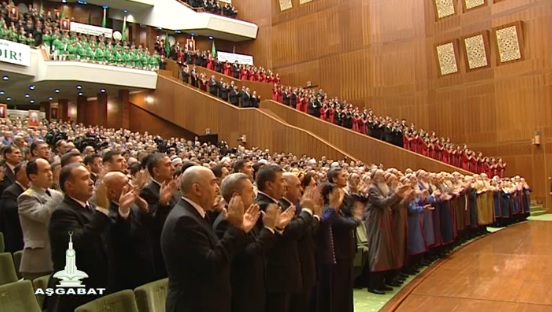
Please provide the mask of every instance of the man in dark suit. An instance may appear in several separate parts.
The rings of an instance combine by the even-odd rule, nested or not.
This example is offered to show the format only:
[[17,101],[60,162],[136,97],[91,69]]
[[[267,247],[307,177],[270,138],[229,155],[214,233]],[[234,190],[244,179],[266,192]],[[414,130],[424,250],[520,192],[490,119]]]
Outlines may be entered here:
[[116,221],[120,206],[125,211],[130,210],[129,217],[118,225],[110,228],[109,234],[111,262],[111,267],[113,272],[117,272],[113,277],[113,283],[114,291],[126,289],[133,289],[144,284],[154,281],[154,268],[152,246],[150,234],[150,227],[152,223],[152,217],[148,210],[148,205],[146,201],[138,196],[129,183],[128,177],[122,173],[118,172],[109,172],[104,176],[103,181],[109,202],[109,209],[111,217]]
[[242,86],[242,88],[238,93],[238,97],[240,101],[240,107],[244,107],[243,100],[244,95],[245,97],[246,87],[244,86]]
[[242,95],[241,102],[241,107],[250,107],[251,105],[251,96],[249,92],[251,91],[247,87]]
[[[309,189],[305,190],[306,193],[301,201],[302,191],[301,181],[294,173],[285,173],[284,177],[286,181],[286,194],[280,202],[281,208],[286,209],[293,205],[298,207],[296,215],[286,228],[283,234],[283,239],[288,244],[279,244],[270,252],[268,260],[270,264],[271,255],[275,254],[274,260],[278,260],[278,247],[282,246],[281,254],[287,254],[285,263],[287,272],[291,275],[301,277],[300,283],[298,287],[294,285],[297,281],[290,277],[288,283],[294,287],[285,288],[290,295],[289,302],[289,311],[299,312],[306,311],[311,311],[311,302],[314,292],[314,288],[317,282],[316,275],[316,268],[314,239],[319,223],[321,212],[321,207],[314,197],[316,189]],[[293,245],[296,247],[293,251],[288,247]]]
[[15,166],[14,171],[16,179],[15,183],[4,190],[0,200],[0,220],[3,224],[0,225],[4,235],[5,245],[5,251],[12,253],[23,249],[23,236],[18,211],[17,197],[28,188],[29,180],[26,174],[26,162],[22,162]]
[[96,183],[99,175],[103,169],[102,157],[98,154],[92,154],[85,156],[83,162],[84,164],[87,168],[91,174],[91,177],[94,182],[95,185]]
[[230,91],[228,96],[230,104],[237,106],[239,106],[239,99],[238,90],[236,86],[234,86]]
[[[109,272],[108,268],[109,260],[107,249],[107,236],[110,223],[109,210],[100,207],[96,207],[88,202],[93,193],[94,187],[90,174],[83,164],[75,163],[63,167],[59,177],[61,190],[65,193],[63,202],[54,210],[49,223],[49,233],[51,244],[54,272],[63,271],[66,264],[66,252],[69,239],[69,233],[72,233],[73,248],[76,255],[76,265],[79,270],[89,275],[85,282],[87,288],[106,288],[106,293],[112,292],[112,288],[109,284]],[[71,295],[59,296],[55,295],[46,298],[47,310],[59,312],[72,311],[79,306],[99,297],[90,295],[83,296]],[[97,194],[98,200],[106,202],[105,186],[100,185]],[[128,218],[129,211],[118,210],[118,218],[123,219]],[[53,288],[59,282],[53,277],[48,286]]]
[[[266,255],[266,270],[265,293],[266,298],[264,311],[288,311],[289,307],[289,294],[293,291],[298,292],[301,284],[300,270],[296,248],[296,244],[292,243],[298,237],[297,233],[303,227],[297,223],[295,227],[290,229],[286,228],[291,219],[295,214],[295,207],[290,205],[282,215],[280,216],[276,225],[276,239],[273,248],[267,251]],[[266,211],[269,206],[278,206],[286,191],[286,181],[283,174],[283,170],[278,165],[268,165],[259,170],[257,177],[257,181],[258,193],[256,201],[262,211]],[[310,222],[313,215],[304,217]],[[290,267],[295,265],[295,269]],[[287,259],[290,257],[294,259]]]
[[[232,263],[231,274],[232,296],[232,311],[264,311],[265,294],[264,289],[265,281],[264,276],[265,272],[264,259],[264,253],[273,246],[275,237],[275,229],[278,213],[277,207],[273,207],[266,211],[262,218],[251,232],[247,234],[244,250],[237,254]],[[233,173],[225,178],[222,182],[221,189],[221,194],[227,203],[235,196],[239,196],[246,207],[253,205],[255,197],[254,187],[249,176],[243,173]],[[228,227],[228,222],[221,214],[215,221],[213,226],[219,238],[222,238]]]
[[155,268],[155,279],[160,279],[168,277],[165,267],[165,263],[162,256],[160,244],[160,238],[164,223],[171,210],[178,200],[177,193],[177,185],[176,180],[173,180],[174,170],[170,159],[166,154],[156,153],[150,157],[147,166],[148,171],[153,179],[147,186],[143,188],[140,195],[148,204],[148,209],[153,218],[151,228],[151,240],[153,247],[153,253]]
[[15,166],[22,161],[22,155],[20,149],[12,145],[8,145],[2,149],[2,154],[5,161],[5,165],[0,168],[0,170],[3,170],[3,176],[0,175],[1,179],[0,188],[0,196],[2,192],[16,181],[14,170]]
[[214,75],[212,75],[208,83],[209,87],[209,93],[214,96],[216,97],[218,96],[219,86],[218,82],[216,80]]
[[161,237],[162,250],[169,276],[169,287],[166,304],[166,311],[231,312],[230,264],[236,253],[243,249],[247,232],[253,228],[260,214],[256,206],[250,207],[245,214],[242,200],[237,196],[230,200],[227,210],[226,219],[229,225],[220,241],[210,225],[209,221],[205,219],[206,212],[212,209],[215,198],[218,192],[217,180],[211,170],[201,166],[193,166],[186,170],[182,177],[181,185],[182,197],[170,213],[166,221]]

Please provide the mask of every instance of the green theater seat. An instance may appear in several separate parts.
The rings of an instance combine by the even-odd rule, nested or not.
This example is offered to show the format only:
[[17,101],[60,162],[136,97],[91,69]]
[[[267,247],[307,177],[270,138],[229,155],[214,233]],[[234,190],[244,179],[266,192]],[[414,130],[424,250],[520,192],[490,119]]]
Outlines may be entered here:
[[31,282],[27,280],[23,280],[0,286],[0,311],[11,311],[40,312],[41,310],[35,298],[34,291]]
[[134,291],[139,312],[160,312],[165,311],[165,305],[168,288],[168,277],[157,281],[146,284],[136,288]]
[[97,299],[83,305],[75,309],[75,312],[100,312],[104,311],[115,312],[138,312],[137,304],[136,303],[134,293],[132,290],[124,290]]

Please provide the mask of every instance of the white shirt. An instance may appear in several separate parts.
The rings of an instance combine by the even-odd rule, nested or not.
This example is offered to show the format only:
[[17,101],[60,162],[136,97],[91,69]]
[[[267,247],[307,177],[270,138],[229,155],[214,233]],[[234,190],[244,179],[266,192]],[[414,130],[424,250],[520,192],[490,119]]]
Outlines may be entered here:
[[183,201],[184,200],[194,207],[198,213],[199,213],[202,218],[205,218],[205,214],[206,214],[205,210],[199,205],[190,199],[186,198],[187,197],[182,197]]

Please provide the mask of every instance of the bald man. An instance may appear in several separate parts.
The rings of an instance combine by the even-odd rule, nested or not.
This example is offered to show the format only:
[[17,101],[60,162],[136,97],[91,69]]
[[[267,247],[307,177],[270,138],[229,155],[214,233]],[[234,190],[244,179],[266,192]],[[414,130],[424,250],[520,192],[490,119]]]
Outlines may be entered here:
[[133,289],[141,285],[154,281],[154,264],[151,239],[149,233],[153,218],[148,209],[147,202],[139,196],[130,184],[127,176],[120,172],[108,172],[103,178],[103,184],[106,189],[110,217],[117,219],[119,210],[128,213],[128,217],[120,222],[114,223],[109,232],[109,237],[112,259],[110,263],[113,272],[117,272],[114,277],[114,291],[126,289]]
[[210,225],[205,219],[206,211],[213,209],[213,203],[219,190],[216,178],[210,169],[199,166],[194,166],[186,170],[182,176],[181,183],[182,196],[167,217],[161,235],[161,247],[169,279],[169,286],[166,304],[166,311],[204,311],[231,312],[231,306],[230,265],[235,255],[244,248],[247,233],[253,228],[260,214],[258,209],[249,209],[244,213],[243,203],[240,197],[233,197],[229,203],[226,216],[228,227],[223,237],[219,240]]

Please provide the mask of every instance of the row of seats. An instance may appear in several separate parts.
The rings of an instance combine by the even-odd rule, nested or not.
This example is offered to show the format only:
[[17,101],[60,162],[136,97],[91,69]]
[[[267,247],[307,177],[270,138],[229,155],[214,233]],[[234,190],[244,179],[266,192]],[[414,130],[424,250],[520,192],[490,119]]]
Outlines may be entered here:
[[[23,311],[27,312],[40,311],[44,301],[44,295],[35,295],[35,289],[47,289],[50,275],[45,276],[35,279],[32,283],[27,280],[22,280],[21,274],[18,274],[16,269],[19,265],[21,261],[22,251],[18,251],[13,254],[4,252],[5,245],[2,233],[0,231],[0,311]],[[96,312],[108,310],[114,312],[151,312],[164,310],[168,286],[168,280],[167,278],[140,286],[134,290],[125,290],[105,296],[79,307],[76,311],[81,312]]]

